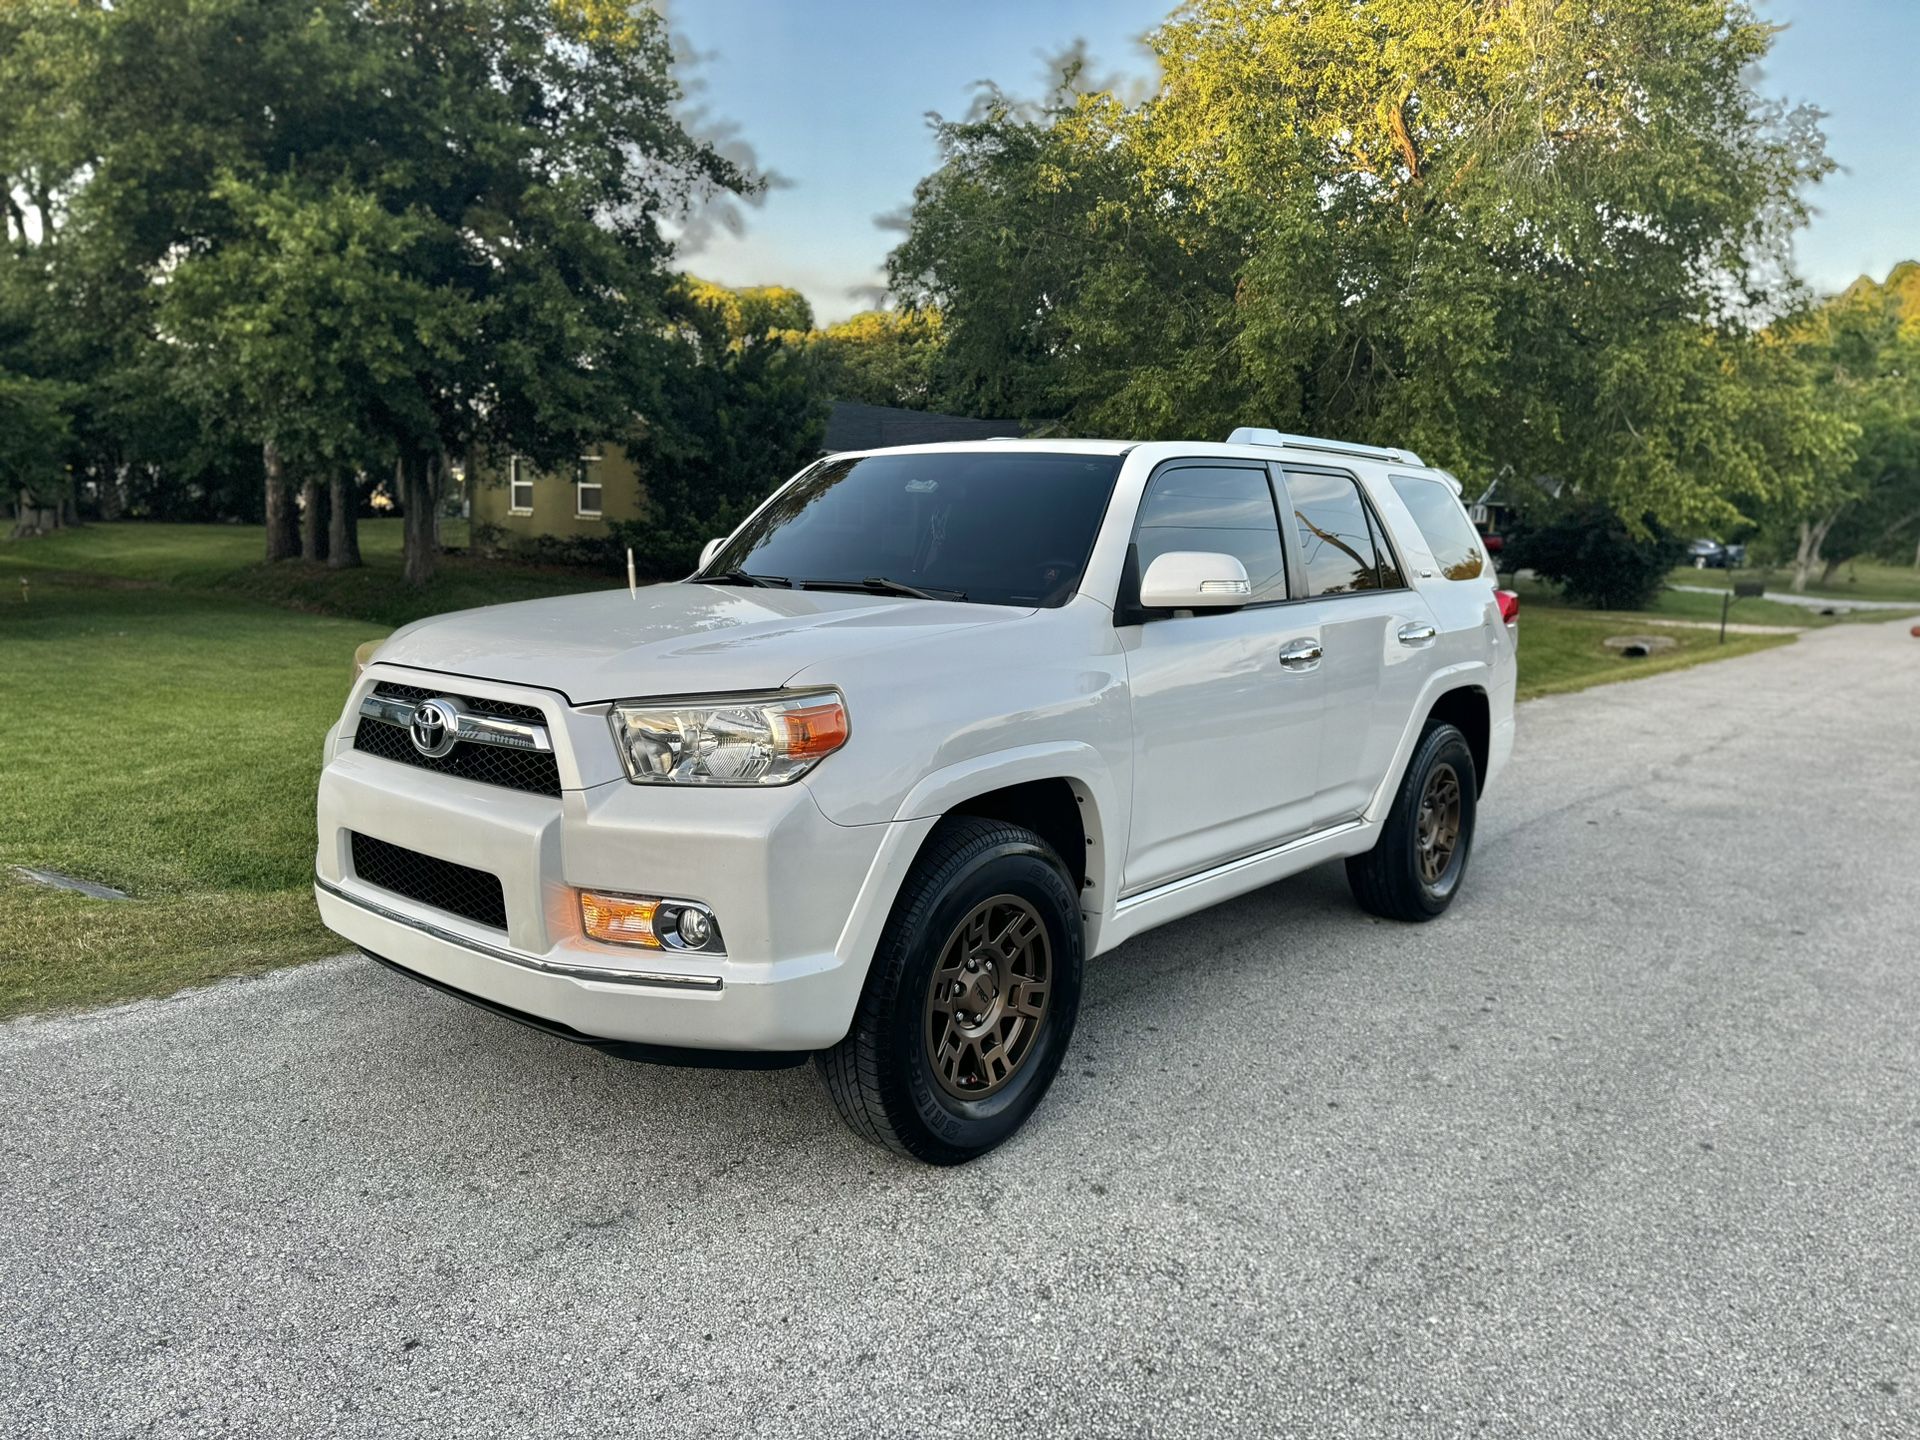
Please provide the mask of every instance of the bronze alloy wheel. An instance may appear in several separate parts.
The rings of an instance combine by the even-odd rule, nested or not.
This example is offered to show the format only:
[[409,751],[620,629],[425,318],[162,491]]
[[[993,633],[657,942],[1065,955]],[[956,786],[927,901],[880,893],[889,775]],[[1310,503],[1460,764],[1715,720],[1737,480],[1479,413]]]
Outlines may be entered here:
[[977,905],[947,939],[930,981],[926,1007],[926,1044],[935,1079],[946,1093],[963,1100],[979,1100],[1000,1091],[1020,1070],[1032,1053],[1046,1014],[1052,979],[1051,943],[1046,925],[1032,903],[1011,894],[999,894]]
[[1439,887],[1447,874],[1459,845],[1462,804],[1460,778],[1451,764],[1442,763],[1435,766],[1429,775],[1420,801],[1416,826],[1417,861],[1422,882],[1431,889]]

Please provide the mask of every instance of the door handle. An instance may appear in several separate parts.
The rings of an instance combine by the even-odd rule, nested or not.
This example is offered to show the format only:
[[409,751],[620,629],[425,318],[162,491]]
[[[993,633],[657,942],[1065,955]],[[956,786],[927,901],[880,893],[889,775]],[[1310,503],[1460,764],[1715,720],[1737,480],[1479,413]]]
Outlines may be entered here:
[[1397,633],[1398,640],[1405,646],[1416,647],[1431,643],[1437,637],[1437,629],[1432,623],[1412,622],[1401,626]]
[[1289,671],[1300,672],[1312,671],[1318,667],[1323,657],[1323,651],[1319,641],[1312,639],[1300,639],[1288,643],[1279,652],[1280,665]]

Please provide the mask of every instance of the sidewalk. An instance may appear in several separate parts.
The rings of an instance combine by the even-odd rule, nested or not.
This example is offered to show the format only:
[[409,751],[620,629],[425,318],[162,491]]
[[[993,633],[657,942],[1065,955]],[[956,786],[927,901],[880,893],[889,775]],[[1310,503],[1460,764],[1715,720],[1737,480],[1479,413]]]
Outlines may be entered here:
[[[1908,602],[1855,599],[1842,599],[1768,590],[1761,598],[1770,601],[1799,606],[1817,611],[1833,610],[1865,610],[1912,614],[1920,613],[1920,600]],[[1719,587],[1679,584],[1670,584],[1669,588],[1682,592],[1718,595],[1726,593],[1725,588]]]

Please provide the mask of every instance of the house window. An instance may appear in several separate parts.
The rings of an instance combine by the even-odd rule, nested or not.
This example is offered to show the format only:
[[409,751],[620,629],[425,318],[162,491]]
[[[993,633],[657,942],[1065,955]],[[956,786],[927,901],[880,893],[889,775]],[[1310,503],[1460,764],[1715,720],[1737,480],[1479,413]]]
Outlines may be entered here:
[[531,515],[533,507],[533,484],[531,467],[522,457],[514,456],[509,460],[509,513],[515,515]]
[[602,456],[582,456],[576,470],[576,518],[599,519],[602,514],[603,490],[599,469]]

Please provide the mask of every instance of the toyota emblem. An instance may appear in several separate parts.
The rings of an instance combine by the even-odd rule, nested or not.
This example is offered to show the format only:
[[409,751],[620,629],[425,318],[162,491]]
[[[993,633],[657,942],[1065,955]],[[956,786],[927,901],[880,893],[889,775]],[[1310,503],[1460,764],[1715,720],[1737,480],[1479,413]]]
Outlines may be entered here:
[[448,754],[458,741],[459,711],[452,702],[444,698],[435,698],[421,701],[413,711],[408,727],[411,740],[418,753],[427,758],[441,758]]

